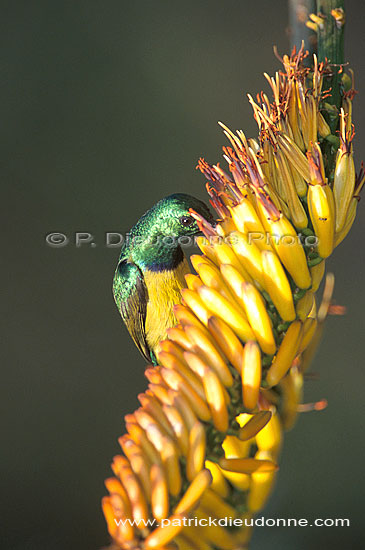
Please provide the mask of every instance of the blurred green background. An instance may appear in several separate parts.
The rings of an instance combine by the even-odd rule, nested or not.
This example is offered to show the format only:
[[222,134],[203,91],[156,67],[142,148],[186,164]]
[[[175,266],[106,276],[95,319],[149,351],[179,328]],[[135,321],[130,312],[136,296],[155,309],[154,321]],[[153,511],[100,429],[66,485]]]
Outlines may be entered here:
[[[284,0],[253,2],[243,0],[207,1],[1,1],[0,34],[1,177],[3,192],[3,306],[6,349],[2,362],[2,416],[5,438],[2,442],[3,547],[9,550],[96,550],[109,542],[99,505],[112,456],[119,452],[117,438],[124,430],[122,416],[137,407],[137,394],[145,389],[144,363],[121,322],[112,299],[111,282],[119,251],[103,246],[106,231],[126,232],[144,211],[162,197],[173,192],[188,192],[205,199],[204,180],[194,168],[198,157],[203,154],[210,162],[219,160],[224,139],[216,120],[255,136],[256,128],[245,93],[267,88],[262,72],[272,73],[280,67],[272,52],[273,43],[286,52],[287,4]],[[306,402],[326,397],[330,404],[324,412],[301,415],[295,429],[286,436],[276,490],[263,515],[272,518],[350,518],[350,528],[257,528],[251,549],[338,549],[359,547],[365,542],[363,526],[364,386],[364,246],[365,210],[361,201],[353,231],[328,263],[336,275],[335,300],[349,309],[346,317],[331,317],[314,366],[321,379],[306,382]],[[363,2],[349,1],[345,53],[356,73],[355,119],[357,164],[365,153],[365,79]],[[71,242],[63,248],[51,248],[45,244],[45,234],[57,231],[67,234]],[[97,246],[74,247],[76,231],[92,232]]]

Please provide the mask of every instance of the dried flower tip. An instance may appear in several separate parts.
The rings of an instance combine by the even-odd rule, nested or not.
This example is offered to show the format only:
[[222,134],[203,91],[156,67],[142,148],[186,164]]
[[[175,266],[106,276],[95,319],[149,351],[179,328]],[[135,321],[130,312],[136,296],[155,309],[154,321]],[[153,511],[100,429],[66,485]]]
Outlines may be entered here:
[[328,404],[327,400],[324,398],[319,401],[313,403],[299,404],[297,408],[297,409],[299,413],[315,411],[321,411],[327,408]]
[[190,207],[189,211],[190,215],[196,220],[199,228],[207,238],[213,237],[217,234],[215,230],[211,224],[201,215],[192,209]]
[[336,8],[331,10],[331,14],[335,20],[336,21],[336,25],[338,29],[342,28],[345,24],[346,20],[346,15],[344,10],[342,9],[344,8]]

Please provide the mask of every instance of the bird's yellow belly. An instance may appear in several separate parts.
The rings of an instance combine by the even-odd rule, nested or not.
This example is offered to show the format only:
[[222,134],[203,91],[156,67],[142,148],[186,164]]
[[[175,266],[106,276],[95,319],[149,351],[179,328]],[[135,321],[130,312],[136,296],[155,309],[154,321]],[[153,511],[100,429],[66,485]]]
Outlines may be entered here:
[[173,311],[173,306],[181,302],[181,296],[180,289],[186,287],[184,275],[190,272],[187,260],[184,258],[183,262],[179,265],[177,269],[157,273],[149,271],[144,271],[144,277],[148,292],[149,298],[145,326],[147,342],[150,348],[154,350],[159,341],[165,338],[167,334],[167,329],[175,325],[176,321]]

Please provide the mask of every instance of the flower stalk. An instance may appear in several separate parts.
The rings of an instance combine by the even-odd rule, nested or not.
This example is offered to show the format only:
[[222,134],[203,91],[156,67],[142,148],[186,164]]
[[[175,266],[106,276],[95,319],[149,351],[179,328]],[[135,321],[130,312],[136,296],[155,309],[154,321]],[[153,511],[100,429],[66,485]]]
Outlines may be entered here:
[[327,61],[333,71],[332,75],[325,78],[324,84],[326,88],[331,88],[331,94],[328,98],[328,103],[335,106],[339,111],[341,104],[341,89],[342,83],[340,70],[344,63],[344,31],[346,18],[344,8],[344,0],[317,0],[317,22],[318,44],[318,59],[319,63]]
[[[249,98],[258,127],[258,137],[247,139],[242,130],[235,133],[221,123],[228,145],[222,148],[227,168],[199,159],[198,168],[206,178],[211,203],[220,219],[214,228],[196,212],[191,211],[205,237],[197,239],[202,255],[193,255],[191,261],[196,274],[187,274],[181,303],[175,306],[176,325],[168,330],[168,339],[159,343],[157,351],[158,367],[147,368],[148,389],[139,396],[140,408],[126,417],[126,433],[119,440],[124,455],[115,456],[112,466],[115,477],[105,481],[110,496],[103,498],[103,509],[114,548],[130,550],[174,549],[179,550],[246,549],[251,533],[250,520],[263,508],[273,488],[284,431],[292,427],[299,411],[321,410],[326,403],[302,404],[303,378],[318,345],[326,316],[330,311],[334,280],[331,274],[326,276],[322,302],[318,301],[317,293],[325,273],[325,260],[347,235],[355,218],[358,195],[365,181],[363,170],[356,176],[353,161],[352,101],[355,91],[344,92],[345,77],[340,72],[338,91],[341,102],[325,86],[326,79],[334,77],[327,61],[314,58],[312,67],[305,66],[306,52],[302,49],[282,58],[283,69],[273,77],[265,76],[271,88],[272,98],[263,93]],[[322,114],[328,105],[340,108],[340,140]],[[322,9],[329,7],[330,2],[321,2]]]
[[316,13],[316,0],[289,0],[288,4],[289,20],[289,27],[288,31],[290,44],[291,48],[296,47],[297,52],[299,50],[303,41],[309,53],[306,63],[309,64],[313,54],[317,52],[317,31],[316,29],[306,25],[309,19],[309,15],[312,13]]

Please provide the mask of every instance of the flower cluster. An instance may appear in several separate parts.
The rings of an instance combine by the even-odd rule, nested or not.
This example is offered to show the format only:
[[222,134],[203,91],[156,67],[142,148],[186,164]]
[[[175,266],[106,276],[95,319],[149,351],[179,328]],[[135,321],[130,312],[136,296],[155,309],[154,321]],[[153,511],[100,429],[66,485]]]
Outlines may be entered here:
[[[207,189],[221,222],[214,228],[192,211],[205,235],[198,243],[202,253],[191,258],[196,274],[186,275],[187,288],[182,290],[182,303],[175,306],[176,326],[168,330],[168,339],[160,343],[157,353],[159,366],[147,369],[148,389],[138,397],[142,407],[125,417],[127,433],[119,439],[124,455],[116,456],[112,466],[115,476],[105,481],[110,496],[103,498],[103,509],[115,548],[200,550],[245,548],[250,536],[250,527],[213,525],[206,527],[183,525],[182,518],[250,518],[264,506],[274,483],[283,430],[292,427],[301,404],[303,377],[318,343],[324,320],[330,307],[334,281],[332,274],[327,276],[321,305],[317,306],[316,295],[325,272],[325,260],[346,236],[354,221],[359,193],[365,181],[363,170],[356,178],[353,157],[352,101],[354,92],[347,76],[343,76],[343,99],[339,119],[339,133],[335,132],[328,98],[330,91],[322,90],[323,78],[329,68],[315,60],[312,69],[303,66],[304,51],[282,58],[284,70],[272,78],[265,74],[273,93],[272,103],[264,93],[250,100],[259,129],[258,139],[247,139],[241,130],[235,134],[222,125],[231,146],[222,148],[229,171],[200,159],[198,167],[208,180]],[[167,526],[147,524],[151,518],[158,522],[170,518]],[[312,407],[319,409],[325,405],[320,402]],[[313,239],[298,239],[299,234]]]

